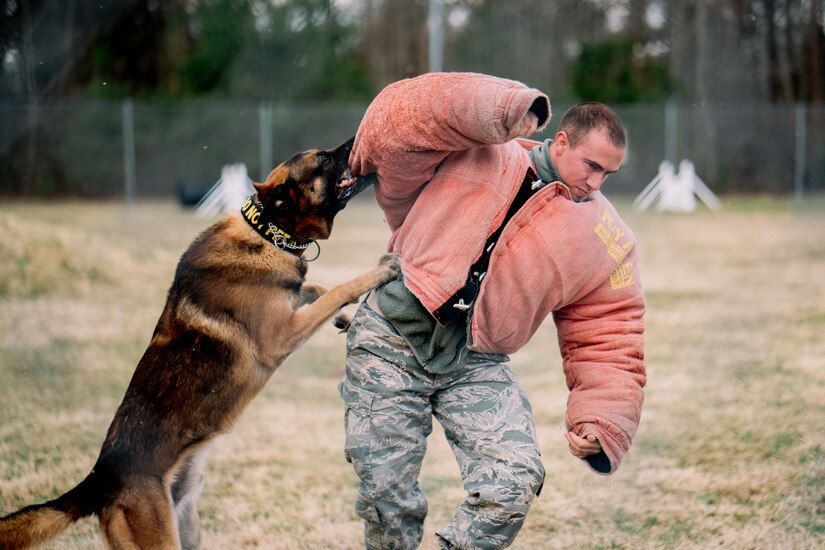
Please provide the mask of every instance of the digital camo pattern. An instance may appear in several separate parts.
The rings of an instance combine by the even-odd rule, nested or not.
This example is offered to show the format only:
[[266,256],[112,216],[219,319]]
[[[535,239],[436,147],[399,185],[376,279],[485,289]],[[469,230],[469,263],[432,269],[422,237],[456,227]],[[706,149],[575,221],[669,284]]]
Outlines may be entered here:
[[420,545],[428,501],[417,483],[426,448],[426,437],[431,433],[433,415],[441,423],[458,461],[467,496],[460,506],[452,523],[437,533],[442,548],[480,549],[503,548],[511,544],[523,523],[533,498],[540,490],[544,477],[530,406],[523,390],[506,364],[507,356],[470,353],[465,366],[443,375],[430,374],[418,364],[403,339],[388,322],[363,303],[352,321],[347,338],[348,352],[345,377],[339,386],[346,408],[346,455],[361,480],[356,506],[356,513],[365,520],[366,547],[372,549],[413,549]]

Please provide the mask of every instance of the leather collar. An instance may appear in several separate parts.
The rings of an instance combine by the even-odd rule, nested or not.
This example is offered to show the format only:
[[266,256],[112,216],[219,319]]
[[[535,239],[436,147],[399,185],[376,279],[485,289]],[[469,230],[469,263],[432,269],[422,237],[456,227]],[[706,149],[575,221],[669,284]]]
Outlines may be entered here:
[[[294,254],[300,258],[306,249],[313,244],[318,246],[316,241],[303,239],[275,225],[266,215],[263,207],[258,200],[257,194],[252,194],[246,200],[240,210],[243,218],[258,234],[278,248]],[[311,261],[317,258],[310,260],[303,261]]]

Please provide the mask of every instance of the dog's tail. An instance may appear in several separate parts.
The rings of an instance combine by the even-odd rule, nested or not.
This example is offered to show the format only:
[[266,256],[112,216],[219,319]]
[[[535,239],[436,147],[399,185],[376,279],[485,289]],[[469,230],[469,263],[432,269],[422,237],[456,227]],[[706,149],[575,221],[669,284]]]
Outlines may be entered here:
[[0,519],[0,550],[14,550],[26,548],[41,543],[58,535],[73,523],[81,518],[99,512],[101,493],[96,486],[95,474],[93,472],[77,486],[58,498],[45,503],[29,506]]

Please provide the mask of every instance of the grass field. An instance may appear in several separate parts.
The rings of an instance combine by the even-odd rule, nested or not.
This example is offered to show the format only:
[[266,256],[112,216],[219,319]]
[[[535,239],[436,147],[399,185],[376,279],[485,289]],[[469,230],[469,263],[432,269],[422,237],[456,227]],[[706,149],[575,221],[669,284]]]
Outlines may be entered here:
[[[534,407],[548,478],[513,548],[825,548],[825,199],[797,203],[777,198],[730,198],[720,214],[701,212],[692,215],[636,214],[618,205],[637,236],[648,303],[646,352],[649,378],[645,408],[635,444],[619,472],[611,477],[596,476],[567,452],[562,426],[566,393],[552,322],[544,325],[530,344],[512,357],[513,367],[527,389]],[[109,423],[157,320],[180,253],[207,223],[169,203],[122,205],[87,203],[0,205],[0,514],[59,495],[84,477],[92,466]],[[205,548],[361,549],[361,524],[353,510],[357,479],[343,457],[343,411],[335,387],[343,372],[344,338],[328,325],[283,365],[230,434],[219,441],[209,462],[207,484],[200,501]],[[308,278],[329,285],[362,271],[381,253],[389,233],[374,205],[354,202],[339,218],[334,236],[310,268]],[[432,533],[448,521],[463,495],[457,467],[440,431],[435,428],[421,481],[431,503],[423,548],[433,550]],[[102,548],[94,518],[78,523],[48,548]]]

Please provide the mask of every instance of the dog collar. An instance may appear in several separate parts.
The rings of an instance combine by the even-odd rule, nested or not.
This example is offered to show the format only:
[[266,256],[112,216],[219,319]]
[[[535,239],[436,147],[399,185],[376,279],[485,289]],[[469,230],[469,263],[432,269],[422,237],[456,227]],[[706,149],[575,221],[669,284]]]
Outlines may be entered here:
[[[272,221],[267,220],[264,214],[264,208],[257,199],[257,194],[252,194],[247,199],[242,206],[240,211],[244,219],[258,234],[278,248],[289,252],[296,255],[304,261],[314,261],[320,254],[320,247],[317,242],[312,240],[302,243],[295,239],[292,235],[281,228],[277,227]],[[304,260],[301,254],[314,243],[318,248],[318,255],[309,260]]]

